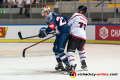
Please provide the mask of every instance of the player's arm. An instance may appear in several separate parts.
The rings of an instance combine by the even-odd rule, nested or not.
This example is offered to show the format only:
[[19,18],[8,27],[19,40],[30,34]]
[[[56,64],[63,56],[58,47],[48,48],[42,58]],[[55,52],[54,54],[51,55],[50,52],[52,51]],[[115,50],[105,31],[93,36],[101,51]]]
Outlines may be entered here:
[[68,24],[69,18],[68,17],[64,17],[64,18]]
[[39,37],[42,38],[43,38],[48,35],[48,33],[54,30],[56,25],[55,22],[55,20],[53,19],[49,22],[48,23],[48,28],[47,29],[42,31],[41,33],[40,31]]
[[56,25],[54,21],[53,21],[48,24],[48,28],[45,30],[48,32],[50,32],[54,30]]

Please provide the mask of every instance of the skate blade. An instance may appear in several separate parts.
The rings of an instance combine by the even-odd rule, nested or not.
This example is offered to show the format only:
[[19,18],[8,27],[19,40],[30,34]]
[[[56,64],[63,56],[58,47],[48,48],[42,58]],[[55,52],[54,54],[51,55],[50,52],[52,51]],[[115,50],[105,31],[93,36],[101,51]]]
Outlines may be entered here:
[[59,69],[55,71],[60,72],[61,72],[61,69]]
[[69,73],[65,71],[63,73],[64,75],[68,75]]
[[64,71],[61,71],[61,74],[64,74]]
[[81,69],[85,70],[83,71],[88,71],[87,67]]

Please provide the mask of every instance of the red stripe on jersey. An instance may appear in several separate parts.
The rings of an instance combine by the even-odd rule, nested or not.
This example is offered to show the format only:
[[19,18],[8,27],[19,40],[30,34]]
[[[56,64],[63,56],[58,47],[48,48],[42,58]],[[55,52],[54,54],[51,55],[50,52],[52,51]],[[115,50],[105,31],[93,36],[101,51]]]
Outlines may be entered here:
[[55,27],[54,23],[52,23],[47,26],[53,30],[55,29]]
[[72,36],[76,38],[78,38],[86,41],[86,39],[76,36],[73,35],[73,34],[69,34]]
[[[75,16],[69,20],[69,21],[78,16],[83,16],[81,17],[85,18],[86,22],[87,20],[83,15],[77,15]],[[87,23],[88,23],[89,22],[87,22]]]
[[59,31],[60,35],[61,33],[58,28],[57,26],[57,30]]

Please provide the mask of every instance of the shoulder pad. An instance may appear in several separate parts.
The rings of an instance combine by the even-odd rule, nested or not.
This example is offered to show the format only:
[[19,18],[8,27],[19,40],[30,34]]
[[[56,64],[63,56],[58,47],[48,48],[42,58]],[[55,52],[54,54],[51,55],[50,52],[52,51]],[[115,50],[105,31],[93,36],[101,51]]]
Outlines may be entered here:
[[52,13],[50,13],[46,18],[46,23],[49,24],[52,20],[53,18]]
[[52,12],[52,16],[54,16],[54,17],[58,15],[59,14],[53,13]]
[[81,15],[79,13],[75,13],[71,16],[73,17],[77,15]]

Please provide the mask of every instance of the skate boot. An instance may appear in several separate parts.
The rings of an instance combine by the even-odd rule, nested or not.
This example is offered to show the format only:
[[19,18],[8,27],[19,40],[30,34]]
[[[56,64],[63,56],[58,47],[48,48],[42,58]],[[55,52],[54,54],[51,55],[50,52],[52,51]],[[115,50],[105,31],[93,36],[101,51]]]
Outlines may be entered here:
[[71,65],[70,72],[74,72],[77,65],[78,64],[73,65],[75,66]]
[[80,63],[82,64],[81,68],[84,70],[87,70],[87,66],[85,60],[84,60]]
[[68,64],[67,63],[65,68],[61,70],[61,74],[65,74],[65,75],[69,74],[70,69],[70,65]]
[[73,65],[70,66],[70,70],[68,71],[69,73],[70,76],[71,74],[71,73],[75,72],[75,69],[77,65],[76,63],[73,67]]
[[64,69],[62,62],[61,62],[57,64],[55,68],[56,71],[60,71]]
[[70,72],[74,72],[77,65],[76,63],[74,66],[72,64],[71,66],[67,64],[64,70],[60,72],[63,74],[68,75]]

